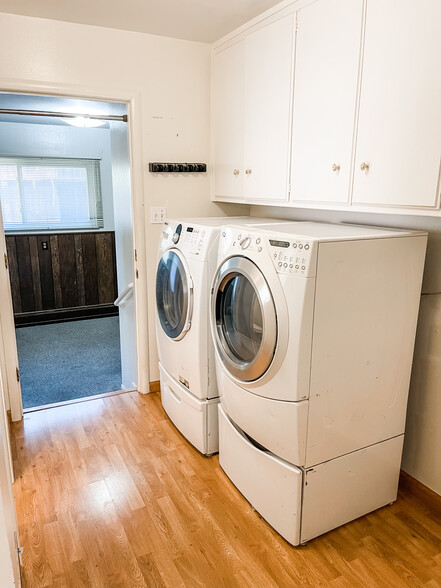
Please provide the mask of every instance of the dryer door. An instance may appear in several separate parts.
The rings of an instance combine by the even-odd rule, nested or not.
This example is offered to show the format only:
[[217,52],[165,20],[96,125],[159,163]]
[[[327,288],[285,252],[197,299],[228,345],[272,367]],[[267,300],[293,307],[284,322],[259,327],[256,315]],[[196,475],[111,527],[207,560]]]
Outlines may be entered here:
[[156,279],[156,302],[158,317],[162,328],[168,337],[174,340],[179,340],[183,338],[190,327],[193,302],[193,286],[189,271],[184,256],[176,249],[169,249],[162,256],[158,265]]
[[232,376],[241,381],[248,382],[256,380],[262,376],[270,366],[274,356],[278,337],[276,307],[269,287],[259,268],[248,258],[237,256],[225,261],[218,270],[213,291],[212,306],[212,314],[214,329],[215,345],[225,368]]

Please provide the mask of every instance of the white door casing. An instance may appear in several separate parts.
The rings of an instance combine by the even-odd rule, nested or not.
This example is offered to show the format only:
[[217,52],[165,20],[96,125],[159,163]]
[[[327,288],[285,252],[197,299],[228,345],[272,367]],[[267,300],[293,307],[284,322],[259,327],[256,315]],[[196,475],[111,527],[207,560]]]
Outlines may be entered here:
[[[147,272],[144,202],[142,143],[140,103],[141,99],[138,91],[127,90],[115,92],[115,88],[104,88],[99,91],[96,87],[61,84],[57,85],[25,82],[21,80],[0,80],[0,90],[5,92],[46,94],[53,96],[85,98],[113,102],[128,103],[128,121],[131,188],[131,199],[133,230],[133,248],[137,251],[136,260],[132,251],[132,263],[135,276],[133,301],[136,311],[136,350],[132,350],[137,356],[137,388],[140,393],[149,393],[149,349],[148,326]],[[4,377],[9,397],[5,396],[6,403],[10,403],[12,421],[22,419],[21,388],[17,385],[16,364],[9,356],[16,354],[15,327],[13,317],[9,278],[0,281],[0,324],[5,342],[6,373]],[[0,223],[0,248],[5,247],[3,223]],[[10,311],[5,304],[9,295]],[[0,345],[0,360],[3,349]]]
[[138,384],[136,338],[136,305],[135,298],[136,294],[135,281],[133,235],[133,222],[132,218],[130,163],[128,148],[128,139],[127,124],[122,122],[110,122],[110,129],[114,218],[118,292],[120,295],[130,283],[134,284],[134,296],[128,297],[125,303],[119,307],[120,343],[122,378],[121,385],[123,389],[137,388]]

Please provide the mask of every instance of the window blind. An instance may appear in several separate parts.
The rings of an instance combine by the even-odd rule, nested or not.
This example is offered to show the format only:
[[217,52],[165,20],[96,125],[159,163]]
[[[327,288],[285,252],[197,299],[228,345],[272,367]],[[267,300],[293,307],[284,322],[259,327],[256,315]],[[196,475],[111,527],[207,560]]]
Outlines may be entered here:
[[96,159],[30,158],[22,158],[0,157],[0,197],[5,231],[13,232],[43,230],[94,229],[103,228],[103,210],[101,193],[100,160]]

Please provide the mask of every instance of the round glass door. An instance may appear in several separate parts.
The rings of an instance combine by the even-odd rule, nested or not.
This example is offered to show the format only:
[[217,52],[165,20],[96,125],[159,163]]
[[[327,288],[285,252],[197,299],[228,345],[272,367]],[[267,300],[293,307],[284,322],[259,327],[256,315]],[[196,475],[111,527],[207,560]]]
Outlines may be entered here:
[[272,296],[267,283],[257,266],[245,257],[235,257],[226,261],[218,271],[214,290],[212,311],[215,319],[215,336],[216,346],[225,367],[235,377],[244,381],[256,380],[266,372],[270,365],[274,356],[277,340],[277,323],[276,312]]
[[177,340],[182,338],[190,326],[189,322],[191,317],[191,300],[188,275],[184,265],[184,260],[181,255],[177,250],[168,250],[162,256],[158,265],[156,279],[156,301],[158,316],[162,328],[168,337]]

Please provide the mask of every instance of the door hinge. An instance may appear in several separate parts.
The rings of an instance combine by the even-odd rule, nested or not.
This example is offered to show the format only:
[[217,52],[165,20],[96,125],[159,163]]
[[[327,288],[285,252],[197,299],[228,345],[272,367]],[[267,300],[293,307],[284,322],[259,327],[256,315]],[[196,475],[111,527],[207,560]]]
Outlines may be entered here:
[[20,374],[19,369],[17,366],[16,371],[17,382],[20,382]]
[[19,562],[21,567],[23,567],[23,561],[22,557],[23,551],[24,548],[20,546],[17,532],[14,532],[14,536],[17,550],[18,554]]
[[5,268],[8,269],[8,257],[6,253],[4,255]]

